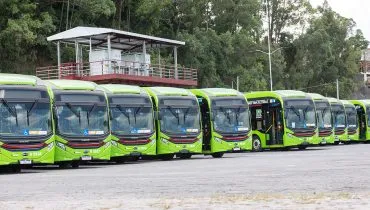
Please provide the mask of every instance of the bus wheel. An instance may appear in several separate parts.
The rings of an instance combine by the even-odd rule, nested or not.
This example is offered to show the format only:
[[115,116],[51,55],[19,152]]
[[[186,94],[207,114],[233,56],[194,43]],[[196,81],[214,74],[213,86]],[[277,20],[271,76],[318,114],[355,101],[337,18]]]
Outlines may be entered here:
[[259,138],[255,136],[254,135],[252,142],[252,151],[257,152],[261,152],[262,150],[261,142]]
[[178,157],[181,159],[190,159],[192,155],[193,154],[184,153],[186,154],[178,154]]
[[340,142],[338,141],[336,141],[332,144],[337,145],[339,145]]
[[299,145],[298,148],[300,150],[304,150],[308,147],[305,145]]
[[160,158],[160,159],[165,161],[172,160],[174,156],[173,154],[163,154],[165,155],[161,155]]
[[113,158],[113,161],[118,164],[123,164],[125,162],[125,158],[123,157],[117,157]]
[[222,158],[224,154],[225,153],[213,153],[212,156],[214,158]]
[[79,168],[80,162],[78,161],[73,161],[71,164],[72,168]]
[[20,173],[21,171],[21,166],[19,165],[11,165],[10,168],[11,168],[11,172],[16,173]]
[[352,143],[349,141],[346,141],[342,142],[346,145],[348,145]]
[[60,162],[58,165],[60,169],[66,169],[70,166],[70,162]]

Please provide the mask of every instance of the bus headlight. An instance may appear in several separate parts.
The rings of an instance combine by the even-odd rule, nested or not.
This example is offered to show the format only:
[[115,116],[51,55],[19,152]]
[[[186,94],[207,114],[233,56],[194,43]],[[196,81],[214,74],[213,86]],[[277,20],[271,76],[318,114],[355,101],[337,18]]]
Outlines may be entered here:
[[168,140],[164,138],[161,138],[161,141],[166,144],[168,144]]
[[60,148],[65,151],[66,149],[65,145],[63,143],[59,142],[57,142],[56,145]]
[[222,139],[217,137],[215,137],[215,141],[220,142],[222,142]]
[[54,142],[51,142],[47,147],[48,151],[49,151],[53,148],[54,144]]
[[118,146],[117,142],[112,140],[111,142],[113,146]]
[[289,138],[292,138],[294,136],[290,133],[287,134]]

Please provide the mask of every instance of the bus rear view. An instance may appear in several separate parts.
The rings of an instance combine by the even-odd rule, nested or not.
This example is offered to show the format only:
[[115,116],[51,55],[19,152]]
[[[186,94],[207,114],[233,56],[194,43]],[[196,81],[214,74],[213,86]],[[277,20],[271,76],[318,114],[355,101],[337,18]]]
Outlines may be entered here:
[[53,92],[54,106],[54,114],[56,121],[56,147],[55,162],[62,167],[66,167],[70,165],[77,168],[81,162],[95,160],[109,160],[111,148],[110,145],[110,134],[108,124],[108,111],[106,98],[104,92],[96,89],[97,85],[91,82],[72,80],[50,80],[49,82]]
[[247,100],[243,94],[233,89],[215,88],[207,88],[205,89],[196,89],[192,91],[197,97],[200,104],[202,119],[202,125],[204,137],[203,138],[203,153],[211,155],[216,158],[222,157],[225,152],[241,151],[252,150],[252,145],[250,131],[250,114]]
[[156,114],[157,142],[157,153],[161,159],[172,159],[175,154],[181,158],[190,158],[194,154],[200,154],[202,151],[202,134],[200,120],[200,114],[199,105],[196,97],[188,90],[179,88],[161,87],[151,87],[146,89],[151,96]]
[[120,163],[126,160],[138,160],[141,156],[154,155],[156,154],[156,135],[153,114],[153,107],[151,99],[146,91],[137,86],[123,85],[112,84],[108,85],[100,85],[100,87],[104,89],[107,95],[110,109],[110,121],[112,137],[111,159]]
[[47,88],[40,79],[33,76],[9,74],[0,74],[0,165],[11,165],[15,171],[20,171],[20,165],[24,164],[28,165],[35,164],[50,164],[54,162],[54,136],[52,127],[52,123],[50,97]]

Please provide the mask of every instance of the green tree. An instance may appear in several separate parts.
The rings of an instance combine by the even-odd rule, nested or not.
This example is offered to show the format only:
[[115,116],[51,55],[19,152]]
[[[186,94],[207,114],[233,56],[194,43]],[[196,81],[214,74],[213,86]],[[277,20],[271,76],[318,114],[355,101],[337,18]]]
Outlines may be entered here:
[[5,1],[0,1],[0,72],[33,73],[38,53],[38,47],[43,47],[47,45],[46,36],[56,29],[53,24],[52,18],[48,13],[37,10],[37,5],[34,1],[28,0],[9,0]]

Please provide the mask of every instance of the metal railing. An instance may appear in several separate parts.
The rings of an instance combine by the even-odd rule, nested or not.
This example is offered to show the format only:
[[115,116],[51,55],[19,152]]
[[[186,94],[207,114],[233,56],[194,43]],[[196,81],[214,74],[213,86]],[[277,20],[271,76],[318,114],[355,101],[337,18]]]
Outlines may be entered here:
[[177,66],[177,76],[176,73],[175,66],[171,65],[167,65],[149,64],[134,62],[117,60],[105,60],[103,61],[94,62],[76,63],[62,63],[59,68],[56,66],[52,66],[40,67],[36,68],[36,76],[42,79],[51,79],[66,78],[75,77],[82,78],[92,76],[100,75],[119,74],[126,75],[147,77],[168,78],[173,79],[193,81],[197,81],[197,69],[189,68],[184,67],[180,65]]

